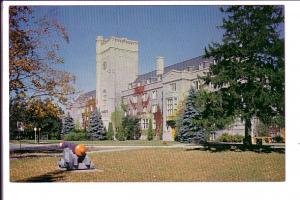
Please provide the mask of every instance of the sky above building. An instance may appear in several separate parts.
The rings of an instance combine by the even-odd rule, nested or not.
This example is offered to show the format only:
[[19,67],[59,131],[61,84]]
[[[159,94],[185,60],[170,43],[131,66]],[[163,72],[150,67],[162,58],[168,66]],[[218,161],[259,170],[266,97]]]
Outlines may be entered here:
[[76,86],[80,91],[87,92],[96,88],[96,54],[95,49],[97,36],[102,34],[105,38],[113,36],[120,37],[125,37],[131,40],[135,40],[139,42],[139,75],[154,70],[155,70],[155,60],[157,56],[163,56],[165,59],[165,66],[167,66],[204,54],[204,48],[213,42],[221,42],[223,30],[216,28],[221,25],[224,14],[220,12],[219,6],[39,6],[34,8],[36,17],[47,15],[58,20],[66,29],[71,41],[67,44],[63,43],[59,53],[64,57],[65,63],[58,67],[72,73],[76,76]]

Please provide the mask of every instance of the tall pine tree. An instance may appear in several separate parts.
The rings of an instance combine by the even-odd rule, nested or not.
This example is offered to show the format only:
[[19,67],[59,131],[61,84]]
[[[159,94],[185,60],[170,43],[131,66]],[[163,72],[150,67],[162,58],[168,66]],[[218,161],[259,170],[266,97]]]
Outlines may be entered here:
[[66,117],[65,115],[63,122],[63,126],[62,133],[64,134],[68,134],[73,131],[75,127],[74,120],[70,115],[69,112]]
[[96,109],[90,114],[89,122],[87,130],[88,135],[89,139],[96,140],[101,140],[106,139],[106,130],[104,126],[100,112]]
[[245,143],[251,144],[251,119],[256,116],[265,123],[275,123],[282,127],[284,126],[284,112],[285,108],[284,101],[284,40],[281,36],[281,29],[283,29],[283,6],[232,6],[220,10],[228,15],[223,20],[221,28],[225,30],[222,42],[218,44],[216,43],[206,49],[206,57],[214,57],[216,64],[212,66],[205,80],[207,84],[211,83],[214,87],[219,89],[223,102],[226,102],[226,109],[236,117],[240,117],[245,123]]
[[188,141],[189,142],[194,141],[192,140],[197,140],[197,142],[203,142],[205,141],[205,137],[203,129],[194,122],[200,117],[200,113],[199,112],[195,107],[196,92],[194,88],[192,86],[187,97],[185,107],[182,118],[182,126],[180,127],[178,136],[179,141],[184,142]]

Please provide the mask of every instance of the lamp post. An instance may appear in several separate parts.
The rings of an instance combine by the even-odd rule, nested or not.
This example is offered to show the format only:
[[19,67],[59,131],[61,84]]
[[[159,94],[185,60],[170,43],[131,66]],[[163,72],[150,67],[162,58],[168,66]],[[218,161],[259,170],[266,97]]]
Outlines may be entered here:
[[38,144],[40,141],[40,134],[41,128],[38,128],[39,132],[38,133]]
[[35,143],[37,143],[37,135],[36,134],[37,128],[35,126],[34,130],[35,134]]

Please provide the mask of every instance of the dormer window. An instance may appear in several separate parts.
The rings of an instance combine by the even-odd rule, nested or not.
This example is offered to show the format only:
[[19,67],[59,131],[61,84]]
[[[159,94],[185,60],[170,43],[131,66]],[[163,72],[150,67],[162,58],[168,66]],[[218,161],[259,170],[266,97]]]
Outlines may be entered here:
[[143,102],[147,101],[147,94],[145,92],[142,97]]

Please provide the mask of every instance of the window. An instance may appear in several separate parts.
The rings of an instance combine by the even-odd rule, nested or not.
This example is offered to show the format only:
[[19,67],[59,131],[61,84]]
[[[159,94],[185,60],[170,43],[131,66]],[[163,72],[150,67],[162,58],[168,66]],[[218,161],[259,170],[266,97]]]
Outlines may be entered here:
[[137,114],[137,110],[138,109],[134,108],[132,114],[135,115]]
[[176,83],[172,83],[171,85],[170,83],[170,90],[172,91],[176,91]]
[[168,98],[167,101],[167,115],[169,116],[175,114],[177,112],[178,98],[176,97],[170,97],[172,98]]
[[132,102],[135,103],[137,103],[137,96],[133,96],[132,98]]
[[147,95],[148,94],[144,93],[142,98],[143,102],[147,101]]
[[167,101],[167,114],[168,116],[173,114],[173,98],[168,98]]
[[157,99],[157,90],[153,90],[155,91],[152,91],[152,99]]
[[200,81],[198,80],[196,81],[194,81],[193,84],[196,90],[199,90],[201,86]]
[[149,120],[147,119],[141,119],[141,128],[144,129],[148,129],[149,124]]
[[152,113],[156,113],[157,111],[157,105],[152,105]]
[[102,65],[103,70],[106,70],[107,68],[107,62],[105,60]]
[[174,97],[173,100],[173,113],[176,113],[177,111],[177,97]]
[[156,127],[156,120],[153,120],[153,125],[152,127],[155,131]]
[[145,107],[143,107],[143,112],[146,113],[147,112],[147,108]]

